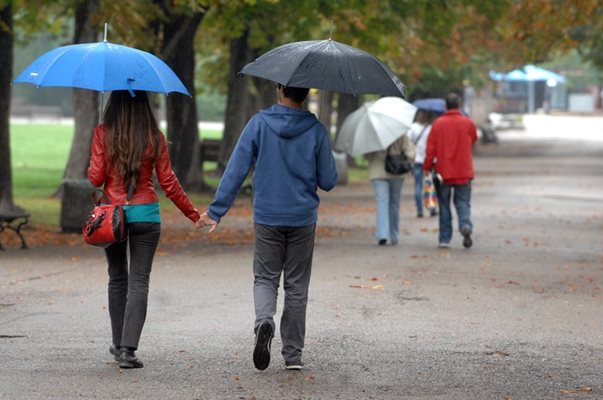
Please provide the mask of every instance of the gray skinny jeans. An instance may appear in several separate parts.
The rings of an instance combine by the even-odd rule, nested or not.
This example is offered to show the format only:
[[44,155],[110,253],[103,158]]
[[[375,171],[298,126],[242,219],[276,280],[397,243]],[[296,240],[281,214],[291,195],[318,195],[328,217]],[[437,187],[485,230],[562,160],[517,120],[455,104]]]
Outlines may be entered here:
[[[125,346],[137,349],[144,323],[146,318],[150,276],[154,257],[160,236],[161,223],[140,222],[128,224],[128,240],[111,245],[105,249],[108,266],[109,281],[108,288],[108,305],[112,330],[112,338],[114,346]],[[129,242],[130,249],[130,265],[128,269],[127,247]]]
[[283,345],[282,354],[286,362],[300,362],[305,338],[306,312],[313,254],[315,234],[315,224],[303,227],[278,227],[255,224],[255,251],[253,268],[255,277],[253,291],[256,317],[255,324],[255,330],[263,321],[268,321],[274,326],[273,318],[276,312],[278,291],[281,273],[284,277],[284,290],[285,294],[284,305],[280,325],[281,340]]

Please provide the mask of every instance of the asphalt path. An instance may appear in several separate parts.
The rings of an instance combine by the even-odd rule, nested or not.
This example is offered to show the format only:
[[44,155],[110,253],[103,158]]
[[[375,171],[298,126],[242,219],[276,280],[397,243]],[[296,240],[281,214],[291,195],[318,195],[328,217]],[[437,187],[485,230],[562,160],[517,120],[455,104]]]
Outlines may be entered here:
[[[255,371],[251,358],[253,347],[252,242],[224,244],[209,241],[206,233],[191,232],[192,240],[174,244],[168,240],[172,229],[194,229],[187,225],[165,228],[152,275],[149,310],[138,354],[145,363],[144,370],[120,370],[108,352],[110,329],[106,301],[106,266],[101,249],[83,246],[41,246],[22,251],[13,247],[0,254],[0,399],[489,399],[603,399],[603,240],[603,143],[596,131],[602,125],[583,118],[589,137],[542,133],[568,123],[563,117],[533,117],[524,131],[501,133],[499,145],[476,146],[476,177],[473,188],[474,247],[464,250],[461,237],[456,231],[450,249],[437,249],[437,219],[415,217],[411,178],[407,179],[403,191],[400,245],[377,246],[374,237],[374,203],[369,182],[337,187],[322,198],[308,313],[306,346],[303,358],[306,368],[300,372],[284,370],[278,334],[274,341],[271,366],[265,371]],[[251,221],[244,215],[227,216],[218,229],[251,231]],[[245,206],[250,200],[241,196],[236,203]]]

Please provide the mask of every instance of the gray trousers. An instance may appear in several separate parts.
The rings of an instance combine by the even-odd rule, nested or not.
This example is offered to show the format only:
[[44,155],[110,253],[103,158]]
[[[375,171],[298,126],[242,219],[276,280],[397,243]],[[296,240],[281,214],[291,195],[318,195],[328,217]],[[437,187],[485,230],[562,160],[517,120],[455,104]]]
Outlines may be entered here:
[[[160,223],[128,223],[128,240],[111,245],[105,249],[108,266],[109,281],[108,288],[108,306],[112,329],[112,338],[114,346],[125,346],[137,349],[146,316],[148,299],[150,275],[154,257],[160,236]],[[130,248],[130,265],[128,269],[127,249],[128,241]]]
[[286,362],[301,362],[301,356],[304,345],[307,301],[313,255],[315,232],[315,224],[303,227],[278,227],[255,224],[255,251],[253,268],[255,277],[253,291],[256,317],[255,324],[256,329],[263,321],[268,321],[274,326],[273,318],[276,312],[278,291],[281,274],[283,275],[285,297],[280,326],[281,339],[283,345],[282,354]]

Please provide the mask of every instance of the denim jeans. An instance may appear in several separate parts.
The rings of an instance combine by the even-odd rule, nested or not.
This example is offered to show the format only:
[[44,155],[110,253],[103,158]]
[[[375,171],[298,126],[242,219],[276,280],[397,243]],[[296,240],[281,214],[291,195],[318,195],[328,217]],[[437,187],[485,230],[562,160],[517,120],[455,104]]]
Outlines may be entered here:
[[389,240],[393,244],[397,244],[399,240],[399,225],[400,203],[401,191],[404,179],[375,179],[371,181],[374,189],[376,204],[376,237],[377,241],[384,239]]
[[414,163],[412,171],[414,178],[414,191],[416,207],[418,215],[423,215],[423,168],[422,170],[423,164],[421,163]]
[[[153,260],[160,236],[160,223],[140,222],[128,224],[128,240],[111,245],[105,249],[108,266],[109,281],[108,288],[108,306],[112,329],[112,338],[114,346],[125,346],[137,349],[146,317],[147,309],[150,276]],[[129,242],[130,250],[130,264],[128,269],[127,247]]]
[[449,185],[439,182],[436,178],[434,181],[438,198],[440,212],[439,217],[439,243],[448,243],[451,241],[453,232],[452,227],[452,213],[450,205],[451,195],[453,199],[458,219],[458,225],[459,231],[464,227],[468,227],[471,233],[473,229],[473,225],[471,221],[471,181],[464,185]]
[[255,233],[255,252],[253,265],[254,275],[254,285],[253,289],[256,318],[255,325],[255,331],[263,321],[267,321],[274,327],[274,316],[276,312],[279,283],[283,274],[284,300],[284,305],[280,322],[280,329],[282,344],[282,354],[286,362],[293,363],[301,363],[301,357],[304,346],[306,323],[306,312],[315,238],[315,224],[302,227],[283,227],[263,225],[255,223],[254,227]]

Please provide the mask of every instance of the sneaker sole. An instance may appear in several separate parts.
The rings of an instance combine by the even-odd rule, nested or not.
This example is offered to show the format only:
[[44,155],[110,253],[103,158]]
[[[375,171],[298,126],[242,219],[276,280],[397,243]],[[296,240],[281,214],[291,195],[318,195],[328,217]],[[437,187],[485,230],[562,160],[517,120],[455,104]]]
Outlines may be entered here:
[[129,362],[120,362],[119,367],[122,369],[133,369],[144,368],[144,365],[140,364],[136,364]]
[[287,370],[302,370],[303,368],[303,366],[301,365],[286,365],[285,368]]
[[256,341],[253,354],[253,360],[255,367],[259,370],[265,370],[269,366],[270,360],[270,353],[271,341],[273,337],[273,329],[269,322],[265,322],[260,324],[256,337]]

